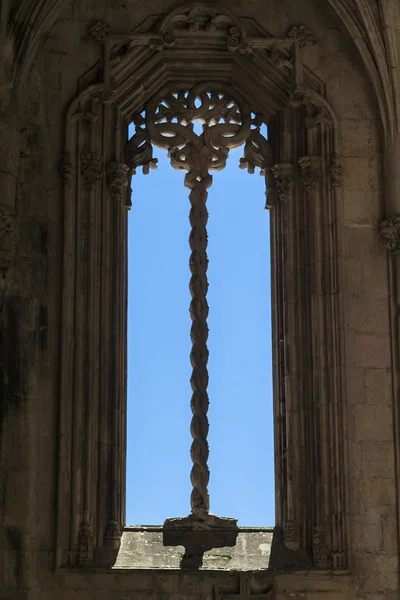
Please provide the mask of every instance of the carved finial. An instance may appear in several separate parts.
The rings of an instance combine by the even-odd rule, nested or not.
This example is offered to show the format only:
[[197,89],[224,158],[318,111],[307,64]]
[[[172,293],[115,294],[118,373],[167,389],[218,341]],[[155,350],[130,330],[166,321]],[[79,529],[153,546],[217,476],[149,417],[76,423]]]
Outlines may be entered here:
[[308,193],[314,190],[319,182],[321,177],[321,158],[314,156],[304,156],[299,160],[299,164],[301,168],[302,174],[302,178],[303,184]]
[[341,158],[339,154],[334,154],[332,162],[331,172],[331,182],[333,187],[341,187],[342,183],[343,172],[343,168],[341,162]]
[[115,162],[110,162],[107,166],[107,176],[108,188],[113,198],[118,202],[122,202],[125,193],[128,187],[129,181],[129,167],[125,163]]
[[301,48],[302,48],[308,45],[315,45],[315,40],[313,34],[311,30],[304,26],[298,26],[294,25],[288,30],[287,34],[288,38],[292,39],[298,43]]
[[100,21],[95,24],[89,28],[89,34],[92,39],[99,42],[104,43],[111,34],[111,28],[105,21]]
[[103,171],[103,164],[101,160],[94,158],[93,153],[83,153],[81,161],[81,174],[85,189],[88,191],[92,190],[94,184],[101,180]]
[[387,250],[393,253],[398,253],[400,250],[400,215],[395,215],[383,221],[380,226],[380,237],[386,250]]
[[285,201],[289,200],[292,196],[294,183],[294,165],[290,163],[278,163],[272,167],[272,171],[275,177],[277,185],[277,192],[280,200]]

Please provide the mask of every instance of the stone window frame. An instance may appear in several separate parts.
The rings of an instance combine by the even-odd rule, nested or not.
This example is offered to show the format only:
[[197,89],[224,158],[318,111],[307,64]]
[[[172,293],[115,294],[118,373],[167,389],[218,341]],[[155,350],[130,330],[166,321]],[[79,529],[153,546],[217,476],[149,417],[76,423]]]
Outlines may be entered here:
[[127,223],[130,171],[124,158],[129,125],[133,117],[159,89],[173,82],[188,86],[211,80],[236,90],[268,124],[275,162],[266,175],[271,222],[276,529],[272,557],[279,566],[303,565],[344,570],[348,566],[346,464],[346,423],[343,408],[342,354],[339,253],[339,236],[336,213],[341,192],[340,144],[337,119],[326,98],[324,83],[302,64],[302,48],[315,42],[311,32],[304,26],[295,25],[277,39],[250,18],[240,21],[228,11],[195,3],[143,24],[135,33],[116,33],[104,22],[95,23],[87,33],[99,50],[99,66],[92,82],[71,101],[66,114],[64,151],[59,163],[64,193],[64,237],[62,346],[56,566],[109,567],[115,562],[125,521]]

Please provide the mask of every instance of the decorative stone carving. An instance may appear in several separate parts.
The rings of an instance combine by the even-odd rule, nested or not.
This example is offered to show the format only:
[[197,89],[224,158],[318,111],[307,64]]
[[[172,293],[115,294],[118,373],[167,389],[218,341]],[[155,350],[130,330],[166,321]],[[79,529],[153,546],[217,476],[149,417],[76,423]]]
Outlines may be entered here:
[[71,156],[68,152],[62,155],[62,156],[59,162],[59,168],[61,175],[63,183],[68,184],[72,177],[74,169],[71,160]]
[[272,167],[272,171],[274,175],[276,180],[277,190],[278,196],[281,201],[286,201],[290,199],[292,195],[293,191],[294,181],[294,165],[290,163],[278,163]]
[[148,174],[151,168],[156,170],[158,159],[153,157],[153,148],[147,129],[146,119],[144,114],[138,114],[134,116],[133,120],[135,127],[135,133],[126,144],[125,151],[125,160],[127,165],[130,169],[132,174],[136,174],[136,169],[141,166],[144,174]]
[[285,522],[283,528],[283,541],[286,547],[291,550],[295,551],[299,549],[301,544],[300,527],[295,521],[291,520]]
[[96,183],[100,181],[102,177],[103,171],[103,164],[101,160],[94,158],[93,153],[83,153],[81,159],[81,175],[85,190],[90,191]]
[[313,551],[314,563],[317,568],[323,569],[327,569],[330,567],[330,563],[328,555],[328,551],[325,538],[326,536],[324,527],[320,526],[316,526],[314,529],[313,540]]
[[313,34],[309,29],[304,26],[292,26],[287,33],[288,38],[295,40],[298,44],[301,49],[309,45],[315,45],[315,40]]
[[93,538],[89,521],[81,521],[78,537],[78,552],[77,561],[78,565],[83,567],[92,565],[93,561]]
[[244,152],[244,157],[240,159],[240,168],[247,169],[249,174],[253,174],[256,167],[260,168],[260,175],[265,176],[268,168],[272,163],[272,150],[270,144],[260,132],[260,128],[259,126],[251,131],[245,143]]
[[262,592],[252,592],[250,578],[251,576],[242,573],[239,580],[239,591],[236,593],[224,589],[218,586],[215,587],[215,600],[273,600],[274,594],[273,585],[271,584],[266,586],[266,589]]
[[96,24],[89,28],[89,34],[91,38],[97,41],[102,43],[106,41],[110,37],[111,31],[111,27],[105,22],[97,22]]
[[121,202],[125,194],[128,187],[129,181],[129,167],[124,163],[112,162],[107,165],[107,176],[108,188],[112,196],[117,202]]
[[165,30],[160,37],[150,42],[150,47],[160,51],[166,48],[170,48],[174,47],[176,39],[175,36],[175,28],[171,25],[165,28]]
[[380,237],[386,249],[387,250],[394,253],[398,253],[400,250],[400,215],[395,215],[383,221],[380,226]]
[[331,182],[333,187],[341,187],[342,183],[343,172],[343,168],[341,162],[341,160],[339,154],[334,154],[332,163],[331,172]]
[[108,520],[106,528],[104,535],[104,545],[109,548],[118,549],[120,544],[121,536],[121,530],[116,520]]
[[313,156],[304,156],[299,160],[299,164],[301,168],[302,174],[302,178],[303,184],[307,192],[309,193],[316,189],[318,184],[321,179],[321,158]]

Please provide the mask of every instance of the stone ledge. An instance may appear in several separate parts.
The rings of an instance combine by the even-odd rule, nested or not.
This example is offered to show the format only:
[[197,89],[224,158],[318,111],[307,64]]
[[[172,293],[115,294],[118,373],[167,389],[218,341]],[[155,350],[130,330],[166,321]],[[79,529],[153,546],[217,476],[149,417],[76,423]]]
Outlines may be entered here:
[[[121,546],[114,569],[180,569],[180,564],[185,551],[184,546],[167,547],[163,545],[163,528],[156,526],[142,527],[126,527],[122,536]],[[273,528],[239,528],[236,545],[232,547],[215,548],[204,553],[202,570],[209,570],[250,571],[268,568],[273,534]]]

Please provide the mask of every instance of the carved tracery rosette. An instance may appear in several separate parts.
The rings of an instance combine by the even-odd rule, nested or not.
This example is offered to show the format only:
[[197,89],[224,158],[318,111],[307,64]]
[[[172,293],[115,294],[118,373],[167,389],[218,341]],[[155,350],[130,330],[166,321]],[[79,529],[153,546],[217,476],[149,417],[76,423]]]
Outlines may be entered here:
[[[234,135],[245,147],[240,166],[251,172],[259,168],[268,182],[268,206],[272,206],[271,227],[273,282],[274,405],[276,428],[277,525],[282,528],[289,523],[300,525],[298,547],[320,563],[322,514],[327,517],[323,540],[324,552],[335,557],[334,568],[347,566],[344,424],[341,397],[341,328],[332,326],[333,335],[324,324],[325,308],[333,323],[341,313],[336,286],[338,275],[336,237],[322,225],[328,213],[334,227],[340,165],[334,163],[339,152],[337,119],[322,92],[325,84],[302,64],[302,48],[314,40],[305,26],[287,27],[280,37],[273,37],[255,22],[248,28],[226,9],[198,4],[186,4],[159,19],[147,30],[116,32],[109,23],[90,24],[88,37],[98,49],[99,71],[95,81],[71,101],[66,117],[65,142],[60,163],[60,178],[64,192],[64,238],[62,364],[60,404],[59,501],[56,564],[113,564],[125,518],[126,322],[126,230],[129,178],[135,194],[135,173],[140,166],[147,173],[156,166],[152,143],[165,147],[165,122],[155,116],[161,100],[171,95],[169,108],[188,108],[190,90],[195,89],[203,108],[196,103],[192,110],[205,112],[203,137],[193,138],[177,111],[171,132],[175,142],[169,146],[172,165],[187,169],[186,183],[190,189],[199,176],[206,189],[210,174],[205,167],[212,159],[213,169],[224,166]],[[192,320],[201,340],[193,352],[202,356],[196,376],[199,387],[205,378],[204,292],[207,284],[203,271],[201,285],[194,296],[202,305],[201,319]],[[311,201],[299,162],[305,156],[316,156],[321,162],[321,190],[316,190]],[[224,96],[232,96],[231,118],[216,127],[205,119]],[[200,222],[205,217],[194,209],[196,235],[192,241],[195,252],[203,252]],[[268,124],[271,145],[263,142],[257,118]],[[203,486],[207,473],[203,460],[196,488]],[[315,463],[322,446],[328,461],[322,465]],[[134,122],[135,136],[127,140],[127,124]],[[231,142],[221,141],[224,129],[230,129]],[[312,291],[310,281],[323,282],[325,286]],[[210,72],[219,72],[221,80],[208,81]],[[193,150],[201,144],[204,151],[202,158]],[[202,50],[202,61],[196,60],[196,50]],[[219,70],[215,71],[216,56],[221,58]],[[296,138],[292,124],[303,133]],[[204,485],[200,498],[207,499]],[[322,410],[312,413],[311,404]],[[93,556],[88,542],[93,540]]]

